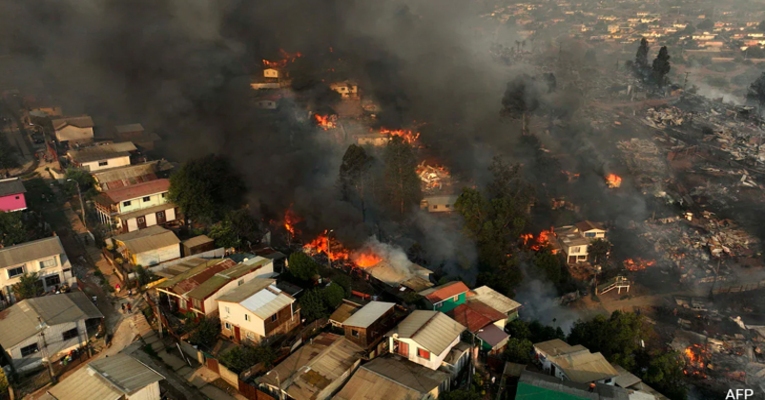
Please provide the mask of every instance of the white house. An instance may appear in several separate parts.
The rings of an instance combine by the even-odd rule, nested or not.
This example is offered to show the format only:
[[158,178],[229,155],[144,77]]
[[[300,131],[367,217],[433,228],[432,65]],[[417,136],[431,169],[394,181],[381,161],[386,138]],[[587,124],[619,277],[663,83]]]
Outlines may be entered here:
[[180,248],[180,241],[172,231],[165,229],[160,226],[153,226],[149,228],[119,235],[107,240],[112,241],[116,249],[122,255],[125,262],[134,265],[140,265],[145,267],[176,259],[181,257]]
[[239,286],[225,294],[217,298],[219,314],[222,326],[222,335],[234,338],[237,343],[244,340],[256,343],[266,337],[281,333],[286,333],[300,324],[300,311],[296,304],[295,298],[278,288],[275,280],[256,278]]
[[50,387],[40,400],[102,400],[106,399],[123,400],[157,400],[161,398],[159,382],[163,380],[163,376],[138,360],[124,353],[118,354],[92,361],[85,368],[81,368],[54,386]]
[[389,348],[391,352],[402,356],[413,362],[424,366],[432,370],[436,370],[440,368],[452,349],[460,342],[460,336],[467,328],[440,311],[417,310],[412,313],[387,334],[389,338]]
[[168,179],[157,179],[128,186],[121,187],[105,191],[94,197],[95,208],[102,223],[108,226],[114,226],[116,230],[126,233],[174,221],[179,217],[175,204],[169,201],[168,194],[170,183]]
[[54,236],[3,248],[0,248],[0,266],[3,270],[0,274],[0,300],[6,304],[14,302],[12,286],[20,281],[20,277],[24,274],[37,273],[45,292],[50,292],[63,283],[73,284],[77,281],[73,276],[70,262],[58,236]]
[[429,196],[425,197],[421,200],[420,207],[425,210],[432,213],[448,213],[454,211],[454,205],[458,199],[458,195],[439,195],[435,196]]
[[71,293],[52,295],[22,300],[3,311],[0,320],[0,344],[12,362],[12,367],[18,372],[30,371],[41,366],[44,359],[54,361],[71,351],[84,345],[88,339],[87,320],[97,319],[98,324],[103,316],[87,295],[81,292]]
[[536,357],[545,372],[561,380],[568,380],[579,383],[598,383],[610,385],[614,385],[614,378],[620,375],[601,353],[591,353],[588,349],[581,345],[572,346],[559,339],[554,339],[549,341],[533,344]]
[[131,163],[130,157],[132,152],[138,150],[132,142],[122,142],[120,143],[114,143],[97,145],[70,150],[66,153],[75,165],[91,172],[130,165]]
[[93,130],[94,124],[92,118],[88,116],[82,116],[78,117],[67,117],[52,119],[51,122],[55,132],[55,137],[59,143],[80,144],[93,142],[94,133]]
[[554,252],[561,251],[566,255],[567,263],[579,263],[589,261],[589,245],[594,241],[598,239],[605,239],[607,231],[603,228],[601,224],[588,221],[584,221],[573,225],[554,228],[553,232],[555,237],[551,242]]

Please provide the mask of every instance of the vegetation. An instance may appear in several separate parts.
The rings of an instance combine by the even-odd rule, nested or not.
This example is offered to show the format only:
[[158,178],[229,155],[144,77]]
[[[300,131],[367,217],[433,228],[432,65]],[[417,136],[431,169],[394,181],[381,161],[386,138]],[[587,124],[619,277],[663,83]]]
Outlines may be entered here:
[[748,89],[746,97],[749,102],[759,105],[761,107],[765,107],[765,72],[763,72],[762,75],[753,82]]
[[522,364],[527,364],[532,361],[533,347],[533,343],[527,339],[523,339],[509,338],[504,354],[505,361]]
[[75,182],[66,186],[67,194],[71,196],[77,193],[77,186],[78,184],[83,197],[90,197],[95,194],[95,186],[96,182],[91,174],[81,169],[71,167],[66,170],[65,179],[70,179]]
[[609,242],[603,239],[598,239],[589,244],[588,252],[592,257],[594,265],[602,265],[606,260],[612,246]]
[[319,289],[313,289],[308,291],[298,300],[301,308],[301,316],[309,322],[326,317],[329,313],[324,300],[322,293]]
[[211,350],[217,341],[221,326],[220,320],[217,318],[204,318],[196,324],[196,329],[190,338],[190,342],[195,345]]
[[318,264],[309,256],[302,252],[294,252],[289,256],[288,269],[290,275],[302,281],[310,281],[318,272]]
[[345,153],[340,168],[338,181],[342,198],[346,201],[354,202],[358,201],[362,214],[366,214],[366,193],[369,189],[370,172],[374,158],[366,154],[366,152],[363,147],[353,144],[348,147]]
[[136,272],[138,285],[142,287],[143,286],[153,281],[155,278],[154,274],[148,269],[141,266],[135,266],[134,271]]
[[560,292],[569,280],[570,276],[566,268],[564,263],[558,255],[553,254],[551,249],[548,246],[534,253],[531,262],[535,269],[541,272],[546,279],[554,285]]
[[261,346],[241,345],[230,350],[220,356],[219,361],[230,370],[236,373],[240,373],[252,367],[257,364],[263,363],[265,367],[270,367],[276,358],[275,352],[269,346]]
[[12,290],[17,301],[37,297],[43,294],[43,287],[36,271],[31,273],[25,273],[21,275],[18,282],[12,286]]
[[420,181],[416,173],[417,161],[410,145],[403,140],[400,136],[394,136],[386,147],[383,156],[385,167],[383,178],[386,199],[390,210],[400,217],[402,217],[413,207],[419,204],[421,197]]
[[322,296],[326,304],[331,311],[338,307],[343,300],[345,296],[345,291],[342,286],[335,283],[330,283],[329,285],[322,289]]
[[238,209],[242,203],[246,188],[241,177],[233,168],[228,159],[213,154],[187,162],[170,177],[169,199],[178,205],[186,217],[195,219],[208,224],[223,219],[228,212]]
[[666,75],[670,72],[671,66],[669,60],[671,58],[668,54],[667,46],[662,46],[656,58],[653,62],[652,67],[655,79],[659,88],[663,87],[666,81]]
[[637,51],[634,64],[635,68],[641,71],[645,71],[648,67],[648,53],[650,48],[647,40],[644,36],[640,41],[640,45]]
[[32,236],[26,227],[20,213],[16,212],[14,213],[0,212],[0,247],[4,247],[11,246],[31,240],[32,240]]

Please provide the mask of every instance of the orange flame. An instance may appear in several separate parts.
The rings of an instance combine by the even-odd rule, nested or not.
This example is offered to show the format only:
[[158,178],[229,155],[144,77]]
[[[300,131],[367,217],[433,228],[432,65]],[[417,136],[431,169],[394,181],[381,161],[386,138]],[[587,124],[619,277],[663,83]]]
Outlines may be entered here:
[[419,137],[420,133],[414,133],[410,130],[406,130],[402,129],[398,130],[392,130],[385,128],[381,128],[379,132],[382,134],[386,134],[392,136],[397,136],[402,137],[405,143],[410,144],[410,145],[415,143]]
[[363,268],[369,267],[377,264],[382,261],[382,258],[377,255],[369,250],[367,250],[360,252],[356,252],[352,255],[352,259],[356,266]]
[[282,49],[280,49],[279,54],[283,59],[276,61],[271,61],[264,59],[262,61],[264,66],[268,68],[281,68],[285,67],[290,62],[294,62],[296,58],[302,57],[302,54],[299,52],[293,53],[289,53]]
[[331,120],[329,115],[323,116],[318,114],[314,114],[314,117],[316,121],[318,126],[319,126],[324,130],[326,130],[331,129],[336,127],[336,124]]
[[332,261],[339,260],[347,260],[349,257],[349,252],[339,243],[333,240],[330,249],[327,233],[326,231],[312,241],[304,246],[303,249],[315,254],[319,253],[323,253],[329,257]]
[[688,361],[687,367],[684,371],[685,375],[698,376],[696,377],[707,378],[703,371],[707,364],[706,360],[707,358],[706,349],[698,344],[693,344],[685,349],[683,353]]
[[284,225],[285,229],[289,232],[291,237],[293,237],[300,232],[296,230],[295,225],[296,224],[303,220],[296,215],[292,209],[292,203],[289,208],[285,212],[284,221]]
[[[553,234],[552,227],[551,230],[543,230],[534,240],[534,235],[529,233],[521,235],[523,242],[524,246],[528,245],[531,250],[538,251],[545,247],[550,243],[549,239]],[[553,254],[557,253],[553,250]]]
[[643,270],[656,264],[655,260],[644,260],[640,258],[636,258],[635,260],[629,259],[624,260],[623,264],[626,269],[633,272]]
[[612,173],[606,176],[606,183],[609,188],[616,188],[620,187],[622,182],[622,178]]

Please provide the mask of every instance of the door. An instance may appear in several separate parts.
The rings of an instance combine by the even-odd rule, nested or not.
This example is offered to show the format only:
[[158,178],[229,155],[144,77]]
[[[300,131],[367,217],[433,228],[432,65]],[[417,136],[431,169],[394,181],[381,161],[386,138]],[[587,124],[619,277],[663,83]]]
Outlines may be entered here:
[[219,369],[217,360],[213,358],[206,358],[206,362],[207,368],[216,373],[219,373]]
[[400,341],[396,341],[394,342],[395,350],[394,348],[395,352],[396,353],[408,358],[409,354],[408,349],[408,344]]
[[137,224],[139,229],[145,229],[147,226],[146,222],[146,218],[142,216],[137,218]]
[[240,342],[241,338],[240,328],[237,326],[234,327],[235,334],[235,338],[236,342]]
[[551,364],[551,374],[552,376],[556,376],[556,368],[554,364]]
[[160,211],[156,213],[156,218],[158,226],[159,225],[164,224],[166,221],[166,216],[165,211]]

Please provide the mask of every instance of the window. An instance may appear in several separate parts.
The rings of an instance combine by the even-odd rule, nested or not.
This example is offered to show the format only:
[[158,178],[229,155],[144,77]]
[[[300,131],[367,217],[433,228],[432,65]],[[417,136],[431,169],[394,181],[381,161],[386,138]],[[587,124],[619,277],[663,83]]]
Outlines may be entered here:
[[270,319],[271,319],[271,322],[274,322],[278,320],[278,314],[273,314]]
[[61,283],[60,277],[57,273],[57,275],[48,276],[44,278],[45,283],[46,287],[50,287],[58,285]]
[[359,331],[354,329],[352,329],[351,332],[352,337],[358,338],[359,336]]
[[18,200],[20,199],[20,196],[15,196],[15,199]]
[[145,221],[145,217],[138,217],[137,219],[137,223],[139,224],[143,224],[147,221]]
[[439,303],[434,306],[437,308],[441,308],[443,304],[441,303]]
[[430,358],[430,352],[421,348],[418,348],[418,356],[421,358],[429,360]]
[[98,162],[98,166],[107,166],[108,164],[108,160],[104,161],[100,161]]
[[74,338],[78,336],[78,332],[77,328],[73,328],[73,329],[63,332],[63,340],[65,341]]
[[446,204],[445,207],[445,208],[449,209],[451,207],[450,204]]
[[223,309],[225,309],[226,313],[230,314],[230,310],[228,306],[227,306]]
[[187,303],[185,299],[180,299],[180,303],[179,308],[184,310],[187,309]]
[[131,205],[131,201],[124,201],[123,204],[124,207],[127,207]]
[[143,197],[143,202],[148,202],[152,199],[151,198],[150,196],[145,196],[147,197]]
[[167,197],[167,193],[162,193],[161,196],[162,198],[166,198]]
[[580,247],[578,246],[579,247],[574,247],[571,249],[571,253],[579,253],[580,251]]
[[247,314],[245,314],[245,320],[247,321],[251,320],[249,318],[249,315]]
[[39,351],[38,345],[36,343],[25,347],[20,348],[22,357],[26,357]]
[[585,237],[592,238],[590,237],[595,237],[596,235],[596,233],[594,232],[587,232],[586,234],[585,232]]
[[238,282],[238,286],[240,286],[244,284],[244,279],[240,279]]
[[202,308],[202,305],[200,300],[196,299],[194,299],[192,300],[193,304],[193,307],[199,310],[203,309]]
[[455,302],[457,302],[459,299],[459,295],[458,295],[452,298],[454,299],[451,299]]
[[438,208],[438,205],[434,205],[433,204],[432,209],[434,209],[434,210]]
[[40,269],[48,268],[57,266],[57,263],[55,258],[51,258],[51,259],[40,261]]
[[230,330],[232,329],[230,323],[226,322],[224,323],[225,329]]
[[11,268],[7,269],[9,279],[23,274],[24,273],[24,269],[21,265],[20,267]]

